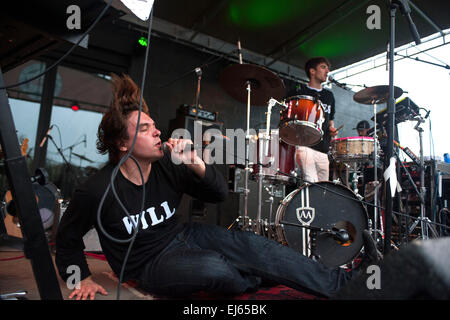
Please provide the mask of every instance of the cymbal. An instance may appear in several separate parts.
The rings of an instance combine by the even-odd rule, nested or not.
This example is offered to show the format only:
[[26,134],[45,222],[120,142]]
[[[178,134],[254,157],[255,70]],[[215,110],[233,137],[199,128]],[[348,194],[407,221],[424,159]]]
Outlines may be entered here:
[[[389,96],[389,85],[380,85],[366,88],[356,93],[353,97],[354,101],[358,102],[358,103],[371,105],[384,103],[388,100]],[[401,88],[394,86],[394,99],[396,99],[402,95],[403,91]]]
[[247,104],[247,98],[248,94],[247,89],[247,82],[250,81],[251,86],[250,105],[259,106],[267,105],[270,98],[279,99],[283,98],[286,90],[283,81],[273,72],[261,66],[250,64],[234,64],[224,69],[221,74],[219,80],[222,86],[227,93],[236,100]]
[[83,160],[93,163],[95,161],[93,161],[86,157],[82,155],[75,153],[73,153],[71,154]]

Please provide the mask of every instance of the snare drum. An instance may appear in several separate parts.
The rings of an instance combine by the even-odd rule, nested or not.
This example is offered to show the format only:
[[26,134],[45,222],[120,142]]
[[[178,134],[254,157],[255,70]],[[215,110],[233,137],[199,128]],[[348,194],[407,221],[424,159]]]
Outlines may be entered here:
[[291,183],[293,179],[290,176],[295,174],[295,147],[285,143],[279,139],[279,131],[276,129],[272,129],[269,137],[265,131],[258,134],[256,153],[256,161],[253,165],[253,176],[256,177],[260,174],[260,164],[261,166],[261,175],[264,180],[275,184],[280,183],[286,184],[287,183]]
[[[362,231],[368,227],[368,217],[366,209],[352,190],[342,185],[324,181],[309,185],[304,185],[290,193],[281,203],[276,214],[275,226],[277,231],[277,235],[281,242],[298,251],[310,258],[314,257],[329,267],[336,267],[346,264],[356,257],[363,245]],[[338,240],[331,233],[314,231],[306,227],[322,228],[326,230],[344,230],[349,236],[349,240],[343,243]]]
[[280,122],[279,126],[281,139],[288,144],[298,146],[311,146],[320,142],[323,136],[322,125],[324,119],[322,103],[317,99],[311,96],[303,95],[288,97],[285,101],[288,107],[281,112]]
[[[374,137],[369,137],[362,136],[358,137],[350,137],[338,138],[331,140],[331,151],[333,156],[337,161],[344,162],[359,162],[367,160],[373,154],[374,150]],[[377,150],[380,150],[379,146]]]

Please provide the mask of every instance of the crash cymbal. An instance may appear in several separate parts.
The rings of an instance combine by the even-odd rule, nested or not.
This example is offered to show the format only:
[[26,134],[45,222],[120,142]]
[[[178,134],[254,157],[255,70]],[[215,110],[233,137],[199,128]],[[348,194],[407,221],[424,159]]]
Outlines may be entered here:
[[[389,85],[380,85],[366,88],[356,93],[353,98],[358,103],[371,105],[384,103],[388,100],[389,96]],[[403,91],[401,88],[394,86],[394,99],[396,99],[402,95]]]
[[250,81],[251,87],[251,99],[250,104],[254,106],[260,106],[267,105],[270,98],[281,99],[285,96],[285,87],[283,81],[273,72],[263,67],[250,64],[234,64],[224,69],[220,76],[220,82],[225,91],[236,100],[247,104],[247,82]]
[[93,161],[86,157],[82,155],[80,155],[76,153],[73,153],[71,154],[83,160],[93,163],[95,161]]

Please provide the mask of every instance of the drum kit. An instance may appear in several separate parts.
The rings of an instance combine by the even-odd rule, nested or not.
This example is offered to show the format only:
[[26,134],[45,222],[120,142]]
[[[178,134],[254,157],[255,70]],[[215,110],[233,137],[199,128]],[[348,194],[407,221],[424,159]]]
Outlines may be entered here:
[[[324,109],[321,101],[313,96],[301,95],[284,98],[285,88],[281,79],[269,70],[257,65],[244,64],[240,63],[225,68],[220,77],[220,82],[225,91],[236,100],[247,104],[245,171],[243,194],[244,199],[243,212],[229,228],[236,228],[266,236],[295,249],[310,258],[319,260],[329,267],[340,266],[349,262],[359,254],[363,246],[362,231],[371,227],[367,210],[361,201],[363,197],[359,195],[357,189],[351,189],[338,181],[311,183],[297,177],[295,161],[296,146],[313,146],[323,139],[322,125],[324,118]],[[376,134],[372,137],[358,137],[336,138],[331,141],[331,153],[334,160],[349,166],[356,170],[358,165],[370,159],[376,161],[380,150]],[[269,214],[263,219],[262,208],[263,183],[267,191],[278,185],[289,186],[296,190],[289,193],[280,203],[274,216],[271,205]],[[364,89],[354,95],[354,100],[359,103],[373,105],[376,111],[376,104],[385,102],[388,96],[387,86],[378,86]],[[256,135],[250,135],[250,116],[251,106],[259,106],[267,104],[266,128]],[[258,204],[256,212],[248,212],[249,178],[257,183]],[[278,129],[270,129],[272,109],[275,105],[281,106]],[[250,160],[250,142],[257,144],[254,164]],[[396,88],[396,98],[402,94],[402,89]]]

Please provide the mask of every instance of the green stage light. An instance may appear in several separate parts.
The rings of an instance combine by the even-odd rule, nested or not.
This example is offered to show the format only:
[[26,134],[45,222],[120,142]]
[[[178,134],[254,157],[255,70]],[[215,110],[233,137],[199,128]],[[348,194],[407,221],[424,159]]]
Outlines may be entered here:
[[294,19],[308,11],[308,6],[297,0],[248,0],[234,0],[230,3],[229,10],[229,17],[233,23],[242,27],[270,27]]
[[148,44],[147,39],[146,37],[140,37],[138,41],[141,46],[147,47]]

